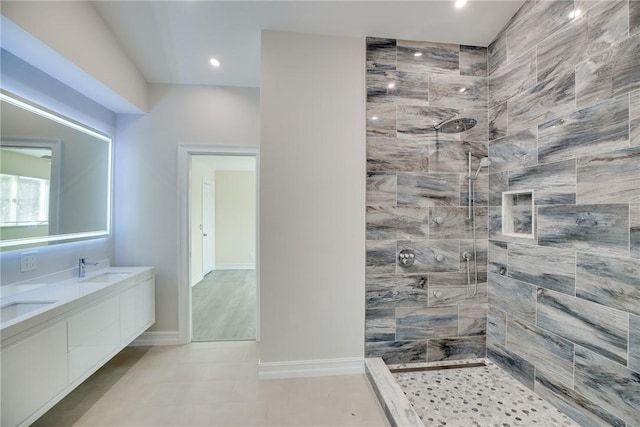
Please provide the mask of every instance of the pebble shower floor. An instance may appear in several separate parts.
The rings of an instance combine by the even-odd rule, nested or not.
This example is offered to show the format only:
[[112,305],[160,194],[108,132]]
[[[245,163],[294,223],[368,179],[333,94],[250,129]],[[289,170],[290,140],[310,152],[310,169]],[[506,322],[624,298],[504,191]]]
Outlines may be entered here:
[[393,376],[406,395],[425,426],[485,427],[538,426],[543,427],[562,426],[580,426],[516,380],[510,377],[493,363],[487,362],[486,366],[481,367],[401,372],[393,372]]

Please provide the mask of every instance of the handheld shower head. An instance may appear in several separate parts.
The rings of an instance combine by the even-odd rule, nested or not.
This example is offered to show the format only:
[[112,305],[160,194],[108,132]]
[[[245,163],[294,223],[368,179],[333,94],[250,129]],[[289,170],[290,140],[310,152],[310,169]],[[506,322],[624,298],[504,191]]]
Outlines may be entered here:
[[480,162],[476,172],[473,178],[477,178],[480,172],[480,171],[483,167],[487,167],[491,164],[491,160],[487,157],[483,157]]

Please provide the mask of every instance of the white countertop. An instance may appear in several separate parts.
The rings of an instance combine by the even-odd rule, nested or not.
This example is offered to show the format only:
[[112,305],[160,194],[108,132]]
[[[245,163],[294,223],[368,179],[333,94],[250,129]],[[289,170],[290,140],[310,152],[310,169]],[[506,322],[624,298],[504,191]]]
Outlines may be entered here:
[[33,327],[46,322],[53,321],[59,316],[93,301],[97,301],[134,283],[145,279],[153,274],[153,267],[109,267],[89,273],[83,278],[77,277],[53,283],[22,285],[14,290],[18,293],[8,292],[10,295],[0,298],[0,308],[16,303],[28,303],[51,302],[41,307],[0,323],[0,335],[3,346],[13,340],[12,338]]

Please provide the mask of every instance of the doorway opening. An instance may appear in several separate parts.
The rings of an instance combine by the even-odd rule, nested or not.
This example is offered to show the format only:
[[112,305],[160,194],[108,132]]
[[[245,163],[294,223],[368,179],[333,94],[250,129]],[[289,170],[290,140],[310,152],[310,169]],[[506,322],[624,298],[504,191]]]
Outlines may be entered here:
[[190,303],[190,331],[191,341],[257,340],[258,334],[257,234],[258,191],[257,186],[257,153],[193,153],[189,154],[189,190],[188,215],[189,229],[188,268]]

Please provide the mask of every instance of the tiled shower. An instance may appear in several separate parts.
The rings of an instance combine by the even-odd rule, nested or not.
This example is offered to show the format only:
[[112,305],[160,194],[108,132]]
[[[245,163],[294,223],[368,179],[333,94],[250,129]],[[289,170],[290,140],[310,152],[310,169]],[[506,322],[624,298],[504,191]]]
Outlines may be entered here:
[[[485,356],[583,425],[640,426],[640,1],[597,1],[527,1],[487,48],[378,38],[367,38],[367,208],[366,356],[383,358],[388,364],[479,358]],[[476,201],[479,278],[478,293],[472,297],[467,286],[466,262],[462,256],[472,242],[467,209],[467,152],[472,152],[474,172],[481,158],[489,155],[492,164],[478,175]],[[502,233],[503,193],[517,191],[534,195],[528,205],[532,236]],[[430,127],[456,113],[479,121],[472,130],[458,134],[435,133]],[[399,250],[414,249],[417,261],[408,269],[397,262]]]

